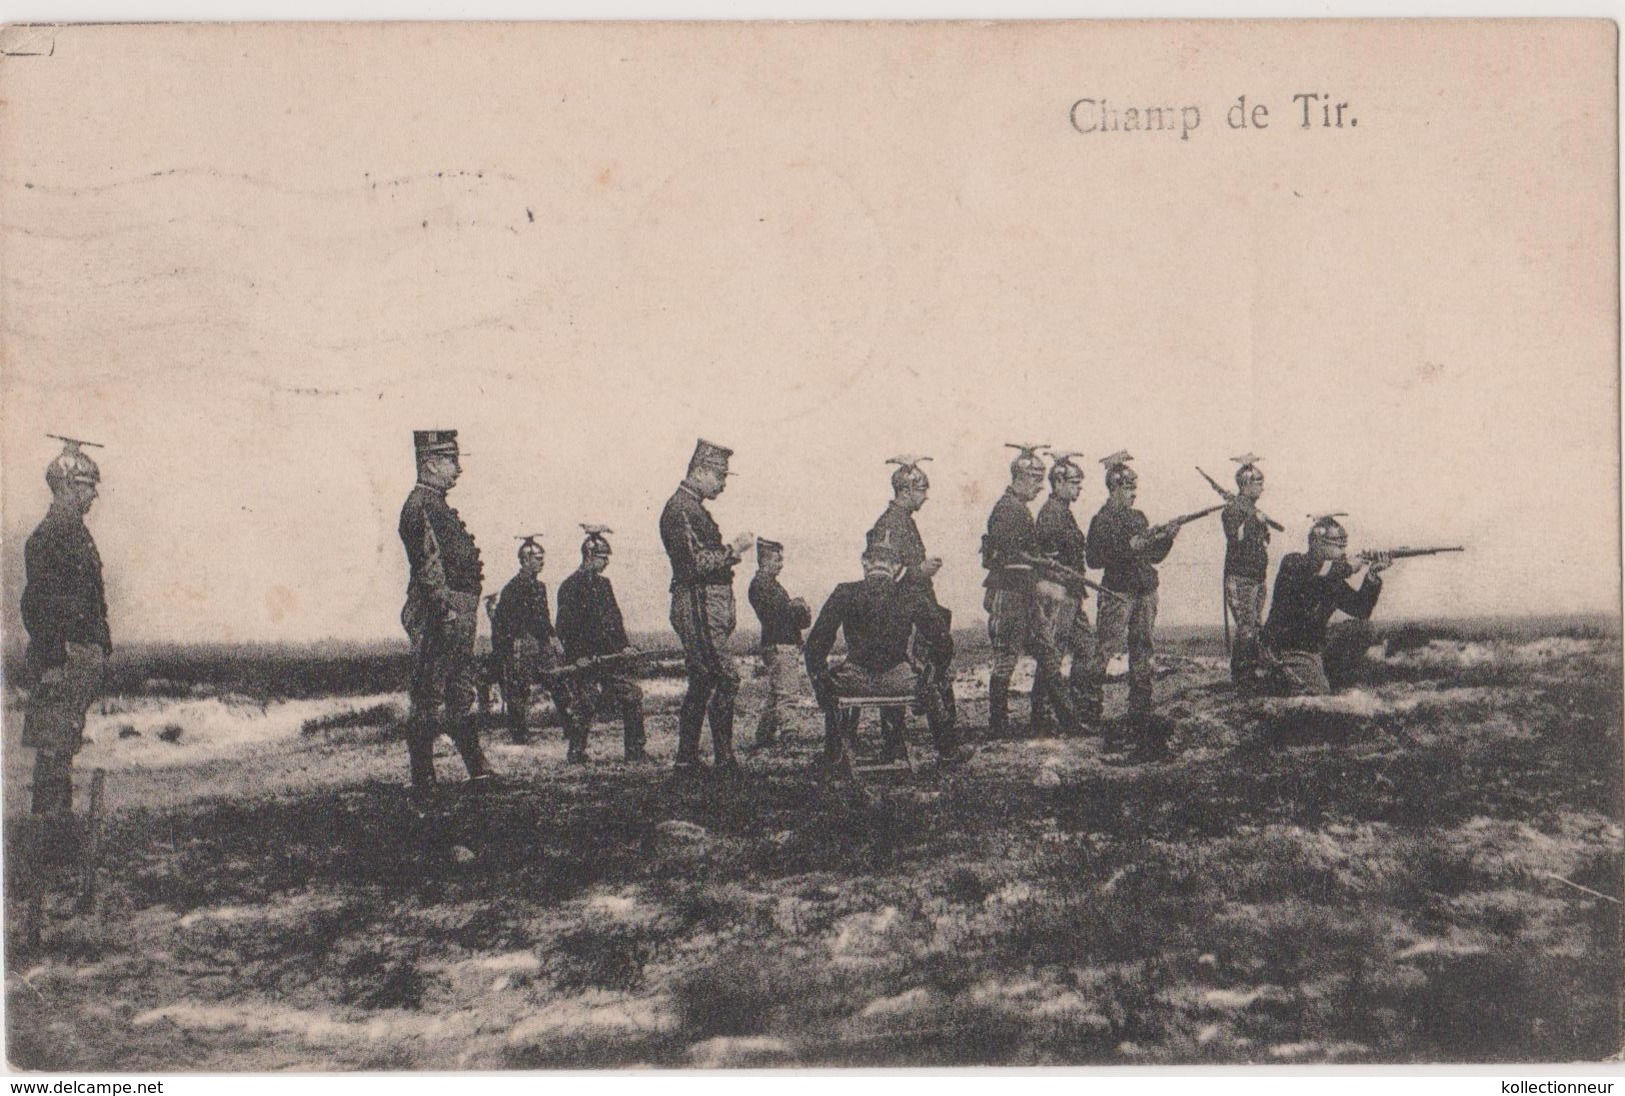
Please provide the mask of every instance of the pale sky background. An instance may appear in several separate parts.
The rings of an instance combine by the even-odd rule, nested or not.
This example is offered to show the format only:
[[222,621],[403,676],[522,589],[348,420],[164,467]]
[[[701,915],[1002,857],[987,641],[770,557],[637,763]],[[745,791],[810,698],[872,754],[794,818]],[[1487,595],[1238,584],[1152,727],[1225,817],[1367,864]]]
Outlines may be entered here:
[[[885,505],[892,453],[929,452],[934,493],[919,521],[929,548],[947,559],[938,592],[962,624],[982,617],[977,544],[1018,439],[1084,451],[1093,469],[1077,512],[1084,523],[1105,497],[1094,458],[1130,448],[1152,521],[1216,501],[1192,465],[1229,480],[1233,453],[1265,454],[1267,510],[1289,526],[1273,555],[1300,547],[1310,511],[1347,510],[1355,546],[1462,542],[1470,554],[1397,564],[1378,613],[1387,619],[1439,614],[1615,612],[1619,599],[1614,27],[1604,23],[1471,23],[958,26],[272,26],[15,29],[0,63],[0,280],[5,621],[14,622],[23,539],[46,509],[47,431],[103,441],[104,495],[89,519],[106,563],[115,640],[397,639],[406,572],[395,519],[413,480],[412,428],[457,427],[470,454],[453,499],[484,548],[490,591],[513,574],[513,533],[546,530],[552,586],[577,562],[581,520],[613,526],[615,583],[632,628],[661,626],[669,576],[655,524],[698,434],[735,447],[738,476],[713,510],[727,535],[745,528],[788,543],[786,586],[816,602],[855,571],[864,532]],[[1212,520],[1183,534],[1164,569],[1163,621],[1217,624],[1223,538]],[[1076,134],[1066,111],[1081,96],[1126,106],[1200,106],[1195,134]],[[1299,130],[1297,91],[1348,101],[1357,128]],[[1268,131],[1231,132],[1224,115],[1240,93],[1271,108]]]

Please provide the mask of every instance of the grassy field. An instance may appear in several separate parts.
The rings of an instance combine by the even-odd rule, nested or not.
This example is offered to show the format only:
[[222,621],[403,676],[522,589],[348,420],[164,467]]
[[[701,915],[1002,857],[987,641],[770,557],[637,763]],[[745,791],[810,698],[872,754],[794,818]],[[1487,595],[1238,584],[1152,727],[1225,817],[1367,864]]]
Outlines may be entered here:
[[[964,769],[873,777],[859,788],[814,777],[820,718],[807,708],[778,748],[744,752],[750,776],[735,786],[677,784],[668,777],[680,680],[648,681],[653,766],[620,765],[617,727],[597,728],[594,765],[567,768],[556,731],[535,745],[490,747],[507,787],[487,799],[464,799],[448,779],[442,817],[420,821],[404,795],[405,756],[394,725],[405,703],[387,653],[132,664],[94,715],[79,768],[109,771],[99,912],[76,918],[66,887],[49,900],[41,945],[30,950],[18,932],[32,830],[25,815],[27,770],[10,696],[6,720],[8,1057],[18,1068],[126,1071],[661,1066],[1226,1063],[1597,1060],[1621,1049],[1621,650],[1615,629],[1545,625],[1511,632],[1456,624],[1393,628],[1363,688],[1321,701],[1238,701],[1211,637],[1192,634],[1166,644],[1158,697],[1173,726],[1171,762],[1130,765],[1092,738],[984,740],[986,648],[965,642],[959,691],[980,752]],[[742,711],[753,717],[762,688],[746,661]],[[458,767],[442,742],[442,779]]]

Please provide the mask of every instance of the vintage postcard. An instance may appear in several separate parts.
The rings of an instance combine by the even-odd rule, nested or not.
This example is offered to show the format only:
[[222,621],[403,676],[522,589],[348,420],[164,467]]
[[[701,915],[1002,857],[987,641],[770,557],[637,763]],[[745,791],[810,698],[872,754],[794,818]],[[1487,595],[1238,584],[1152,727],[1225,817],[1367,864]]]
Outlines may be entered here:
[[186,1072],[1604,1061],[1621,1050],[1622,894],[1617,27],[1601,20],[1040,23],[21,25],[0,29],[0,269],[6,1060],[16,1070]]

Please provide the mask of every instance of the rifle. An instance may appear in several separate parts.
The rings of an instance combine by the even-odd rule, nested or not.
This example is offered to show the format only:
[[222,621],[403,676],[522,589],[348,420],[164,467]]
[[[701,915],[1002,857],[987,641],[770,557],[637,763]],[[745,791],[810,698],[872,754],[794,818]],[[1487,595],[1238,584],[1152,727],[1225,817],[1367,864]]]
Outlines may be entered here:
[[[1229,503],[1237,497],[1235,492],[1226,489],[1199,467],[1195,468],[1215,491]],[[1265,522],[1267,526],[1278,532],[1285,532],[1285,527],[1269,517],[1255,506],[1254,511],[1259,518]]]
[[1158,539],[1172,533],[1184,525],[1200,519],[1223,509],[1225,505],[1221,503],[1211,507],[1176,517],[1158,525],[1150,527],[1142,535],[1148,540]]
[[1030,563],[1051,572],[1072,582],[1078,583],[1104,596],[1108,596],[1118,601],[1126,602],[1128,599],[1121,594],[1106,588],[1090,579],[1082,573],[1048,558],[1028,553],[1023,553],[1023,558]]
[[1400,559],[1454,552],[1464,552],[1464,546],[1452,546],[1450,547],[1429,547],[1423,548],[1401,547],[1381,552],[1370,550],[1362,551],[1356,555],[1363,562],[1370,562],[1381,554],[1395,560]]
[[646,651],[629,651],[593,657],[539,671],[541,676],[551,681],[616,665],[622,665],[647,660],[655,661],[683,656],[684,652],[680,649],[658,649]]

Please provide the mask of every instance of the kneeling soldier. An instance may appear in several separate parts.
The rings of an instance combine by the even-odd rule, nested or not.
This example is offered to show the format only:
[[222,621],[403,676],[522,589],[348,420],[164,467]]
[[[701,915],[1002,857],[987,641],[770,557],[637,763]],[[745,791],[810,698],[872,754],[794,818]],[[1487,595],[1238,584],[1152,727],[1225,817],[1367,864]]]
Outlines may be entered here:
[[[613,531],[602,525],[582,525],[586,534],[581,551],[581,567],[560,583],[557,629],[567,659],[572,662],[633,654],[611,582],[602,573],[610,562],[611,548],[604,536]],[[580,674],[574,696],[580,706],[574,722],[574,738],[567,753],[569,762],[586,761],[587,734],[599,705],[606,702],[618,704],[623,724],[625,760],[646,761],[641,689],[633,678],[629,666],[622,664],[588,668]]]
[[[563,650],[551,620],[547,588],[540,577],[545,561],[545,551],[533,535],[523,537],[518,552],[520,571],[502,590],[492,617],[492,657],[502,689],[512,741],[518,744],[529,743],[528,720],[530,691],[538,678],[557,668]],[[574,718],[572,700],[565,682],[549,684],[549,692],[568,740],[573,740],[571,729]]]
[[[806,641],[805,663],[826,722],[825,763],[838,763],[844,754],[845,728],[836,700],[843,696],[913,696],[926,715],[936,749],[944,764],[957,764],[969,758],[971,750],[957,745],[953,728],[938,691],[909,659],[911,639],[917,637],[928,658],[945,664],[952,659],[953,642],[939,610],[914,587],[901,582],[902,564],[888,537],[872,541],[862,556],[864,580],[837,585],[824,605]],[[904,709],[897,707],[881,711],[886,760],[905,757]],[[848,655],[844,663],[831,671],[827,661],[838,632],[844,632]]]
[[1366,562],[1347,558],[1347,532],[1333,514],[1318,518],[1309,531],[1307,553],[1290,553],[1281,560],[1268,618],[1263,630],[1265,659],[1269,667],[1268,690],[1276,695],[1328,695],[1332,690],[1325,663],[1328,643],[1328,621],[1339,610],[1358,621],[1369,620],[1382,590],[1381,574],[1392,561],[1382,552],[1372,557],[1360,587],[1352,587],[1348,581]]
[[755,741],[758,746],[770,745],[776,740],[783,723],[783,709],[787,709],[794,691],[803,631],[811,622],[810,608],[803,599],[790,597],[778,579],[784,563],[784,545],[758,537],[757,544],[758,569],[749,586],[749,599],[761,625],[761,651],[768,691],[756,730]]

